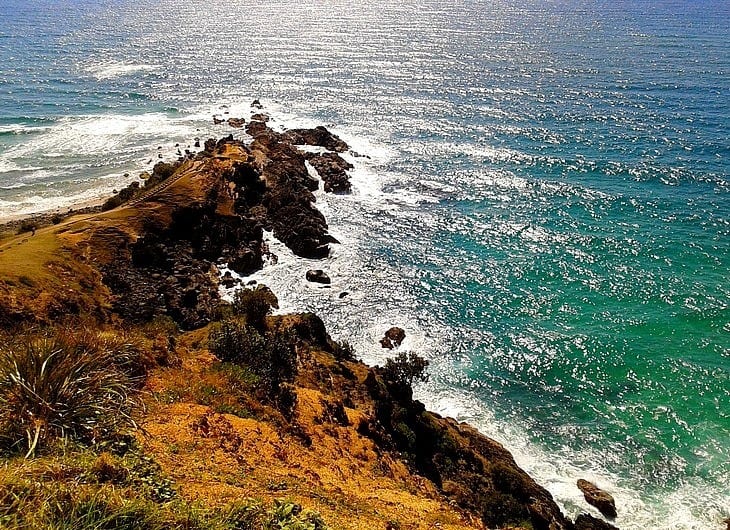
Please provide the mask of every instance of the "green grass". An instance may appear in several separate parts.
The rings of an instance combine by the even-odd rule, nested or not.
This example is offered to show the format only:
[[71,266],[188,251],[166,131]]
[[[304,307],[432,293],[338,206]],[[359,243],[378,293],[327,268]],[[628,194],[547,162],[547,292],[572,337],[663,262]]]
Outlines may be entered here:
[[86,331],[71,332],[63,330],[32,332],[20,335],[0,345],[0,450],[10,453],[24,451],[28,457],[56,438],[65,438],[95,443],[136,427],[131,413],[142,404],[136,395],[141,376],[138,372],[140,364],[140,352],[134,345],[106,338],[97,333]]
[[249,498],[214,509],[186,502],[175,496],[160,500],[153,488],[144,486],[145,481],[159,484],[170,483],[161,473],[159,467],[133,443],[121,449],[119,445],[110,444],[103,448],[86,448],[66,442],[55,446],[52,452],[43,457],[28,460],[17,457],[6,461],[0,472],[0,528],[11,530],[248,530],[326,530],[326,526],[319,515],[287,500],[275,500],[272,506]]

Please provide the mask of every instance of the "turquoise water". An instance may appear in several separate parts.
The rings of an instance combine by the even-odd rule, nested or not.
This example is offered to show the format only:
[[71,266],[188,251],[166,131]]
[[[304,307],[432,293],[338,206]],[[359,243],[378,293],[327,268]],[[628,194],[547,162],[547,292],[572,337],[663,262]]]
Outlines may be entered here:
[[212,126],[212,114],[248,115],[252,98],[261,98],[279,126],[325,123],[371,158],[356,157],[352,197],[320,197],[319,204],[342,243],[326,266],[335,280],[330,291],[301,285],[308,264],[281,251],[281,264],[261,273],[292,309],[317,309],[336,336],[351,338],[365,361],[382,362],[377,339],[392,323],[407,329],[407,345],[432,359],[433,378],[418,394],[431,407],[469,421],[505,443],[571,515],[588,509],[573,484],[584,476],[610,489],[618,499],[620,528],[717,529],[730,513],[730,177],[730,4],[724,1],[539,2],[535,0],[446,3],[427,0],[357,4],[330,0],[268,3],[207,1],[70,2],[6,0],[0,7],[0,213],[7,215],[60,207],[107,192],[182,145],[197,137],[241,132]]

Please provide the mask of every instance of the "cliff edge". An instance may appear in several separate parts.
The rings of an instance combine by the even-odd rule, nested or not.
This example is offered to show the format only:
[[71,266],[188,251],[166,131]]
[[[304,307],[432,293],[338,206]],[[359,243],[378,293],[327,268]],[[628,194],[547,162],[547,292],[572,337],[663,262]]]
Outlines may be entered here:
[[[152,503],[159,511],[143,520],[170,522],[138,528],[273,528],[273,521],[290,521],[275,528],[531,528],[539,530],[611,528],[606,522],[583,515],[576,525],[564,517],[549,493],[517,466],[508,450],[469,426],[430,412],[412,397],[411,379],[387,367],[369,367],[358,361],[348,345],[331,340],[321,320],[314,314],[270,316],[277,297],[264,287],[242,289],[231,304],[221,302],[219,284],[235,280],[220,277],[219,264],[245,275],[260,269],[269,253],[262,235],[268,230],[300,257],[325,258],[334,240],[312,194],[320,184],[312,168],[320,168],[329,192],[348,193],[347,165],[337,154],[348,147],[323,127],[275,132],[261,118],[248,122],[249,143],[227,138],[205,142],[205,150],[170,164],[158,164],[146,184],[135,183],[105,203],[104,211],[77,215],[0,241],[0,321],[7,330],[3,360],[36,349],[38,337],[55,337],[59,352],[88,352],[119,339],[130,347],[138,404],[130,414],[131,436],[96,428],[92,414],[85,428],[52,431],[53,421],[18,413],[21,398],[0,396],[0,413],[33,426],[15,440],[5,435],[6,470],[0,476],[0,514],[10,527],[39,527],[58,516],[33,484],[41,484],[75,513],[79,502],[100,494],[115,524],[102,528],[123,528],[118,510]],[[170,521],[168,512],[202,508],[198,527]],[[328,153],[303,153],[297,144],[317,145]],[[5,362],[4,392],[14,385]],[[51,404],[42,410],[52,419],[57,412]],[[58,439],[80,444],[59,449]],[[81,349],[75,334],[87,336]]]

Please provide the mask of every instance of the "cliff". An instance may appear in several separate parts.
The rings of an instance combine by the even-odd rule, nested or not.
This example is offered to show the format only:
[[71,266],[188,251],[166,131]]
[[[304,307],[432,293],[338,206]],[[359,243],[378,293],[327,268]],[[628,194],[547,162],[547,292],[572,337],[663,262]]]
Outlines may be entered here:
[[[300,257],[325,258],[333,241],[324,218],[314,205],[318,180],[311,177],[305,160],[320,171],[328,191],[346,193],[348,164],[336,154],[348,146],[322,127],[276,133],[261,119],[249,122],[250,145],[229,138],[205,142],[205,150],[172,164],[158,164],[146,185],[133,184],[106,203],[102,211],[76,215],[0,241],[0,321],[8,331],[3,356],[6,361],[39,336],[53,336],[59,352],[97,351],[99,342],[121,340],[136,357],[118,370],[132,372],[140,405],[133,408],[132,439],[110,429],[61,427],[59,434],[80,444],[59,449],[51,420],[17,413],[20,398],[0,397],[0,415],[34,425],[25,438],[4,436],[8,465],[0,480],[0,517],[11,527],[40,527],[57,516],[39,490],[51,491],[76,511],[80,501],[101,492],[114,524],[102,528],[122,528],[119,510],[129,506],[156,506],[154,514],[129,528],[270,528],[275,519],[287,528],[449,528],[532,528],[537,529],[608,528],[603,522],[586,515],[576,524],[565,518],[549,494],[517,466],[507,449],[468,426],[430,412],[412,398],[411,381],[390,369],[364,366],[346,345],[332,341],[316,314],[270,316],[276,297],[265,288],[243,290],[232,305],[220,301],[220,276],[216,264],[225,263],[244,276],[262,267],[267,252],[262,231],[270,231]],[[198,526],[171,521],[169,510],[190,514],[203,506]],[[318,145],[330,151],[323,154],[302,153],[295,144]],[[75,333],[85,334],[82,349],[78,338],[67,338]],[[50,417],[57,412],[50,406],[41,409]],[[14,432],[2,417],[0,428]],[[18,457],[27,450],[30,461]]]

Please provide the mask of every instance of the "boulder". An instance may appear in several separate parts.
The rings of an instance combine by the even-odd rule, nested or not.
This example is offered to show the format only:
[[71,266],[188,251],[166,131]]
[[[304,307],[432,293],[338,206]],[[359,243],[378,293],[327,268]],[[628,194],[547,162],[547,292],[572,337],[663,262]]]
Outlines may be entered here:
[[240,279],[234,278],[233,277],[230,271],[226,271],[222,277],[220,282],[225,288],[229,289],[233,287],[238,283],[240,283]]
[[609,493],[599,488],[595,484],[583,479],[578,479],[577,484],[578,488],[583,492],[585,500],[590,504],[595,507],[605,516],[611,518],[615,518],[617,514],[614,499]]
[[252,120],[246,125],[246,131],[250,136],[255,137],[267,132],[269,130],[264,121]]
[[351,192],[351,186],[349,176],[346,171],[353,169],[353,166],[336,153],[327,152],[320,154],[311,154],[308,158],[309,163],[314,167],[321,178],[324,182],[324,191],[329,193],[346,194]]
[[575,521],[575,530],[618,530],[618,528],[607,522],[594,517],[588,514],[580,514]]
[[227,121],[230,126],[236,128],[240,128],[244,127],[245,123],[245,119],[241,118],[229,118]]
[[264,122],[264,123],[269,121],[269,119],[270,119],[268,115],[263,113],[257,113],[252,115],[250,119],[256,121]]
[[263,106],[259,100],[260,99],[254,99],[251,105],[252,108],[260,109],[259,110],[263,109]]
[[405,338],[406,334],[402,328],[398,327],[392,327],[386,331],[384,337],[380,341],[380,343],[383,348],[392,349],[399,347],[402,343]]
[[250,248],[244,247],[235,251],[235,253],[229,261],[229,267],[234,271],[243,276],[249,275],[263,267],[263,260],[260,252],[257,252]]
[[310,282],[325,284],[330,284],[331,280],[329,276],[321,269],[314,269],[306,271],[306,279]]
[[281,134],[285,139],[293,144],[302,145],[320,146],[330,151],[341,152],[347,151],[349,147],[345,142],[322,126],[318,126],[313,129],[291,129]]

